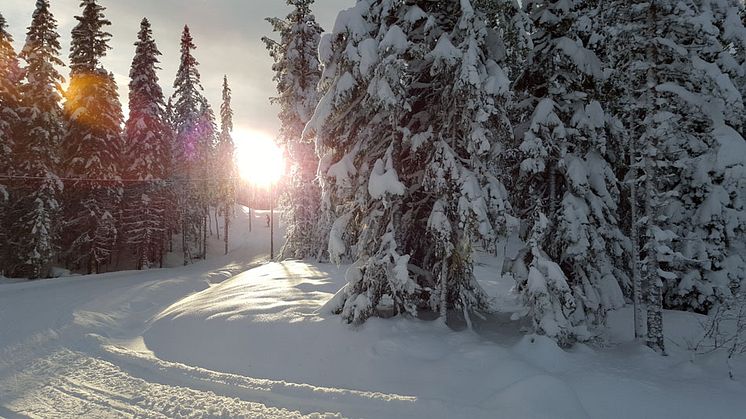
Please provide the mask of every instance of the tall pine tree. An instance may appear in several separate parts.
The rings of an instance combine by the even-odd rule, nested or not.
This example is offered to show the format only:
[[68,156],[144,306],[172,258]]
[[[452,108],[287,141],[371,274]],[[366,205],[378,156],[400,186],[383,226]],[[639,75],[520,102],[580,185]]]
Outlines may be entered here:
[[320,190],[315,180],[318,162],[313,143],[302,136],[304,127],[311,117],[319,99],[318,88],[321,72],[317,54],[320,37],[323,30],[316,21],[311,9],[314,0],[286,0],[294,9],[285,19],[267,18],[280,40],[263,38],[273,60],[274,79],[277,84],[278,96],[270,100],[281,107],[279,117],[282,124],[280,133],[281,141],[286,147],[290,165],[289,187],[285,197],[285,207],[284,216],[287,221],[286,242],[281,251],[281,257],[301,259],[318,255],[319,235],[325,236],[329,231],[319,230]]
[[162,89],[159,85],[157,73],[160,53],[152,36],[151,25],[147,19],[142,19],[136,49],[130,72],[129,97],[129,117],[125,125],[126,169],[124,173],[128,179],[141,181],[125,184],[126,189],[122,229],[126,242],[137,255],[137,265],[139,269],[147,268],[155,262],[162,262],[166,237],[166,213],[168,205],[168,194],[165,182],[171,156],[171,141]]
[[57,246],[60,205],[59,201],[63,186],[57,174],[59,159],[59,146],[64,132],[62,108],[60,104],[63,78],[54,67],[64,65],[59,57],[60,47],[56,21],[51,13],[48,0],[38,0],[20,57],[27,63],[24,82],[21,88],[23,111],[21,115],[23,126],[19,139],[15,146],[16,162],[16,175],[30,177],[28,181],[18,185],[13,192],[14,196],[11,217],[14,221],[10,234],[15,264],[14,275],[36,278],[46,276]]
[[71,75],[69,87],[66,93],[65,112],[67,119],[67,132],[63,141],[64,174],[68,177],[82,180],[71,182],[65,197],[65,241],[67,262],[72,268],[85,270],[90,273],[101,272],[102,266],[109,263],[117,241],[121,197],[123,192],[121,180],[122,132],[123,117],[114,76],[104,69],[100,60],[106,53],[111,35],[103,30],[111,24],[104,16],[104,7],[97,4],[96,0],[83,0],[80,5],[83,9],[81,16],[75,16],[78,23],[73,29],[70,58]]

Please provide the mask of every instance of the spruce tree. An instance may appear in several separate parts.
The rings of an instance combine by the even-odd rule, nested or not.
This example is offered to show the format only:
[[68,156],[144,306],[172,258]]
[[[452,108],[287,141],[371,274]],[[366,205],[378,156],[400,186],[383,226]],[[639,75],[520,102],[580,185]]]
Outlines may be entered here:
[[316,21],[311,9],[314,0],[286,0],[294,8],[286,19],[267,18],[279,37],[277,41],[266,37],[262,38],[274,62],[272,69],[275,73],[274,79],[277,84],[278,96],[270,99],[272,103],[279,105],[280,109],[279,117],[282,124],[280,134],[281,142],[285,145],[290,165],[289,187],[284,198],[284,215],[287,225],[286,242],[281,251],[281,258],[305,258],[317,255],[320,244],[319,238],[328,235],[328,231],[318,229],[321,192],[315,179],[318,166],[318,160],[312,141],[302,136],[304,127],[311,117],[319,99],[318,86],[321,72],[317,54],[320,37],[323,30]]
[[[13,165],[11,160],[12,152],[19,128],[19,114],[20,98],[18,87],[22,74],[19,64],[17,55],[13,47],[13,38],[7,31],[7,25],[4,18],[0,13],[0,175],[9,175]],[[7,202],[8,192],[5,179],[0,179],[0,203]]]
[[635,199],[643,214],[634,226],[639,228],[642,282],[646,285],[647,303],[648,346],[665,353],[662,318],[662,306],[704,311],[727,298],[743,279],[744,266],[741,247],[744,228],[744,209],[742,199],[742,176],[746,163],[743,157],[746,143],[732,126],[731,112],[742,106],[742,98],[724,93],[736,91],[732,81],[718,64],[725,49],[716,25],[703,25],[709,15],[702,2],[661,0],[654,2],[635,2],[633,6],[608,16],[612,37],[608,45],[610,59],[618,84],[634,88],[620,88],[614,103],[626,127],[632,149],[631,176],[641,187]]
[[7,26],[4,18],[0,13],[0,275],[7,270],[10,249],[7,239],[7,232],[11,226],[11,222],[9,202],[11,179],[6,177],[11,175],[15,166],[14,157],[15,144],[21,135],[20,116],[21,106],[18,88],[22,75],[17,56],[12,44],[14,38],[6,31]]
[[235,203],[235,181],[236,171],[234,159],[234,143],[231,134],[233,130],[233,111],[231,107],[231,90],[228,84],[227,76],[225,76],[223,82],[222,101],[220,111],[221,126],[216,149],[218,174],[218,187],[217,191],[218,197],[218,211],[224,218],[224,232],[225,254],[228,254],[230,220],[233,214],[233,207]]
[[166,214],[168,201],[165,181],[171,156],[170,130],[166,119],[164,95],[158,83],[157,73],[160,53],[152,36],[151,25],[147,19],[142,19],[135,54],[130,72],[129,97],[129,118],[125,124],[126,166],[124,173],[128,179],[141,181],[125,185],[126,189],[122,229],[126,242],[137,256],[137,265],[139,269],[147,268],[155,262],[162,261],[166,236]]
[[65,241],[68,265],[76,269],[84,269],[91,273],[97,273],[109,262],[117,241],[122,189],[120,166],[123,146],[121,128],[123,117],[116,84],[112,75],[102,67],[100,60],[106,53],[111,35],[103,30],[111,24],[103,15],[105,8],[93,0],[82,0],[81,5],[83,11],[81,16],[75,16],[78,23],[72,31],[70,62],[71,71],[70,82],[66,95],[65,112],[67,119],[67,132],[63,141],[64,174],[69,178],[83,179],[71,183],[66,194],[65,209]]
[[193,183],[195,203],[200,218],[198,242],[199,256],[203,259],[207,257],[207,240],[209,227],[210,206],[216,203],[218,186],[217,181],[220,171],[216,164],[216,147],[218,140],[218,131],[214,113],[206,99],[202,98],[199,107],[199,113],[196,128],[194,132],[196,139],[196,153],[199,157],[195,168],[198,181]]
[[333,33],[321,39],[320,56],[325,67],[321,83],[328,87],[308,127],[318,136],[318,147],[323,153],[320,168],[324,196],[336,215],[330,236],[329,253],[334,260],[351,253],[357,260],[347,272],[348,285],[337,295],[337,311],[350,323],[361,323],[381,306],[392,304],[394,312],[415,314],[420,306],[440,313],[444,322],[448,310],[469,311],[490,309],[487,298],[474,277],[472,263],[473,243],[483,242],[493,247],[507,209],[504,190],[488,168],[507,132],[502,106],[510,87],[506,74],[491,57],[483,13],[474,10],[470,2],[414,2],[405,4],[396,1],[382,0],[359,3],[347,12]]
[[620,307],[624,302],[618,280],[624,280],[626,273],[624,257],[628,242],[620,227],[618,212],[619,184],[611,162],[617,157],[612,154],[614,137],[609,135],[608,117],[601,103],[600,87],[605,78],[603,63],[587,45],[593,35],[586,30],[587,17],[593,10],[588,2],[528,1],[524,4],[533,22],[533,48],[525,69],[515,84],[523,116],[516,131],[518,141],[512,153],[516,161],[511,197],[517,213],[526,215],[525,241],[528,245],[528,274],[518,276],[519,284],[538,332],[551,336],[564,345],[570,345],[577,339],[588,339],[594,335],[593,328],[604,325],[607,310]]
[[59,145],[63,135],[63,116],[61,106],[61,84],[64,80],[55,67],[63,65],[59,57],[60,47],[56,21],[50,11],[48,0],[38,0],[20,57],[26,62],[25,76],[21,91],[23,109],[21,113],[22,127],[18,141],[15,145],[16,167],[14,174],[31,178],[26,182],[20,183],[13,191],[13,204],[11,210],[11,218],[14,222],[10,230],[10,245],[13,252],[14,275],[32,278],[44,277],[58,247],[59,203],[63,186],[57,174],[59,160]]
[[194,257],[201,257],[204,250],[203,242],[206,217],[205,210],[206,206],[204,178],[200,181],[200,177],[206,174],[208,143],[206,132],[214,122],[210,121],[211,112],[203,95],[198,68],[199,64],[191,52],[196,48],[188,26],[185,26],[181,37],[181,58],[174,85],[172,122],[174,130],[173,159],[172,175],[175,183],[178,210],[179,227],[182,237],[182,249],[184,256],[184,264],[188,264]]

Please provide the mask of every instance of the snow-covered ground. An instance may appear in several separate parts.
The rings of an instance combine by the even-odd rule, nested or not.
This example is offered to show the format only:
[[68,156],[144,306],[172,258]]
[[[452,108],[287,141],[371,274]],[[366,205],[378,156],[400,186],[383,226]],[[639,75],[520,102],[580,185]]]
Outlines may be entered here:
[[[246,211],[240,209],[231,254],[189,266],[162,270],[117,273],[0,285],[0,417],[253,417],[512,418],[743,417],[746,407],[746,365],[742,359],[733,364],[736,380],[729,380],[725,362],[719,354],[695,359],[683,348],[685,339],[696,334],[696,316],[685,313],[665,313],[670,357],[661,357],[631,341],[630,309],[611,314],[609,342],[604,346],[580,346],[565,352],[546,338],[520,334],[521,322],[510,322],[508,314],[475,321],[475,331],[452,331],[438,322],[402,318],[370,319],[364,326],[353,329],[323,310],[323,305],[343,284],[344,267],[296,262],[270,263],[246,270],[267,260],[269,237],[262,212],[255,213],[253,233],[248,233]],[[495,262],[485,256],[476,273],[503,307],[512,307],[510,284],[497,280]]]

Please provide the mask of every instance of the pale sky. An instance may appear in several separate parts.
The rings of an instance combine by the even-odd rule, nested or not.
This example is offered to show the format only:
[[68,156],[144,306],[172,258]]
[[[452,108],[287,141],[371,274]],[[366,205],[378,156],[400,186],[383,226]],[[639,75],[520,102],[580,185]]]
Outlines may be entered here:
[[[223,73],[228,75],[233,94],[236,130],[245,133],[256,133],[274,137],[278,131],[277,109],[269,104],[268,97],[275,95],[270,58],[261,40],[261,36],[272,35],[270,26],[264,17],[285,17],[290,10],[285,0],[99,0],[100,4],[107,8],[105,15],[113,24],[107,29],[113,36],[109,53],[103,60],[105,67],[114,73],[120,88],[121,99],[126,113],[128,74],[140,21],[144,16],[150,20],[158,47],[163,54],[161,61],[160,81],[166,95],[170,95],[179,60],[179,42],[184,23],[189,25],[197,47],[195,55],[199,62],[205,94],[215,110],[219,109]],[[22,46],[35,4],[34,0],[3,0],[0,4],[0,11],[7,20],[17,51]],[[68,62],[70,33],[76,22],[74,16],[80,14],[79,0],[50,0],[51,10],[58,22],[61,37],[63,61]],[[314,9],[317,20],[325,30],[330,31],[339,11],[354,5],[355,0],[316,0]],[[67,77],[69,71],[66,67],[62,73]]]

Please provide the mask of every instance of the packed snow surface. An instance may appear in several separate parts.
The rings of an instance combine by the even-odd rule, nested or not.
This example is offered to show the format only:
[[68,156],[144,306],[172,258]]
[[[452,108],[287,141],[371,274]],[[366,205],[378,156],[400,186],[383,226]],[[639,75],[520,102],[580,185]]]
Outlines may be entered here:
[[240,209],[233,236],[237,239],[229,255],[182,268],[86,276],[31,282],[0,283],[0,417],[217,417],[546,418],[620,417],[741,418],[746,410],[746,366],[741,359],[732,363],[736,380],[729,379],[727,364],[718,354],[693,358],[685,349],[687,339],[696,337],[696,315],[666,312],[669,357],[662,357],[631,340],[631,310],[627,308],[612,313],[606,344],[563,350],[546,337],[522,334],[523,322],[509,320],[511,312],[519,309],[508,281],[499,279],[496,259],[482,255],[476,269],[477,276],[505,313],[474,320],[474,330],[451,330],[439,322],[400,317],[388,319],[373,318],[361,327],[352,328],[324,309],[324,305],[343,284],[346,267],[293,261],[261,264],[266,260],[268,236],[262,213],[255,214],[254,231],[248,234],[247,209]]

